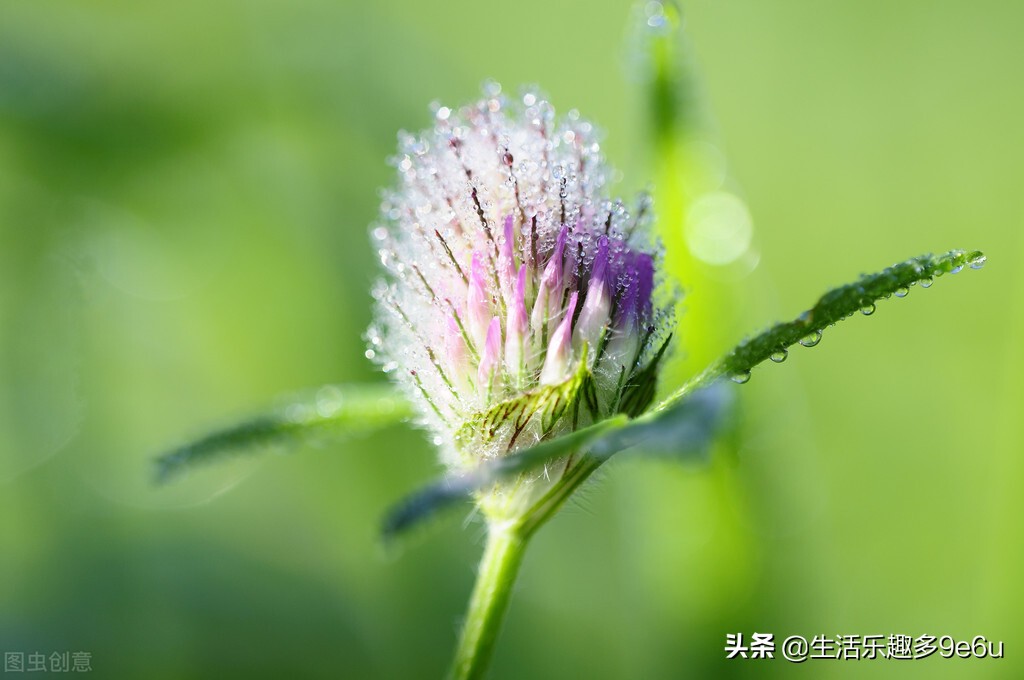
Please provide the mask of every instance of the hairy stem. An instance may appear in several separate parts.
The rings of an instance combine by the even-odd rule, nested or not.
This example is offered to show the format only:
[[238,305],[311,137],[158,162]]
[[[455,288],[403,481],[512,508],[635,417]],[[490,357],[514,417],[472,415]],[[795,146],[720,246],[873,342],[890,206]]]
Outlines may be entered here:
[[484,677],[508,604],[511,592],[528,540],[515,524],[491,522],[489,526],[486,548],[482,557],[476,581],[449,677],[453,680],[470,680]]
[[573,467],[569,468],[558,483],[533,506],[521,525],[521,533],[528,538],[550,519],[580,485],[600,466],[603,461],[585,454]]
[[561,478],[521,519],[509,521],[489,520],[487,541],[450,674],[450,680],[468,680],[484,677],[508,604],[512,588],[528,542],[535,532],[554,515],[580,485],[600,466],[603,461],[585,454],[579,461],[566,470]]

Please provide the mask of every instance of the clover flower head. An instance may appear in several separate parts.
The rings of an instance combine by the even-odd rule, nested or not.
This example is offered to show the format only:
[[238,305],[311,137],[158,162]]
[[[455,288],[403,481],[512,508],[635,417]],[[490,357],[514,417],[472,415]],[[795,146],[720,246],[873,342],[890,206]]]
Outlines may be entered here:
[[371,231],[385,273],[373,290],[377,305],[376,323],[368,332],[368,356],[378,361],[414,399],[449,465],[463,465],[572,430],[619,412],[638,413],[651,401],[658,363],[671,326],[669,313],[655,302],[658,250],[648,234],[649,206],[643,196],[634,214],[604,194],[610,172],[602,159],[595,129],[574,111],[558,119],[548,101],[531,89],[515,99],[503,97],[497,84],[489,84],[482,100],[458,110],[435,105],[435,127],[418,135],[400,133],[397,188],[383,196],[380,220]]

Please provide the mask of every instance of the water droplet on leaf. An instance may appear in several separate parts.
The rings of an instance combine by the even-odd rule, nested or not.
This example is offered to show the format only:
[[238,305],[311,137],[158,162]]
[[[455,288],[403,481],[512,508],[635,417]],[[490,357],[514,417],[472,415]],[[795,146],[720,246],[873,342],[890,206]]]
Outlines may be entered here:
[[876,306],[874,303],[870,303],[860,308],[860,310],[863,315],[868,316],[872,315],[876,310]]
[[922,288],[928,288],[932,286],[934,281],[931,277],[926,277],[920,280],[920,284]]
[[909,293],[909,288],[905,286],[900,286],[902,287],[897,288],[894,293],[898,298],[902,298],[906,297]]
[[788,355],[788,350],[785,348],[780,348],[771,354],[770,357],[771,361],[778,363],[782,363],[787,359]]
[[746,371],[740,372],[732,375],[731,378],[732,381],[738,384],[743,384],[749,381],[752,373],[748,370]]
[[798,343],[805,347],[814,347],[819,343],[822,337],[822,330],[818,330],[800,339]]
[[979,269],[983,267],[987,260],[986,256],[982,254],[978,254],[973,257],[969,260],[969,266],[973,269]]

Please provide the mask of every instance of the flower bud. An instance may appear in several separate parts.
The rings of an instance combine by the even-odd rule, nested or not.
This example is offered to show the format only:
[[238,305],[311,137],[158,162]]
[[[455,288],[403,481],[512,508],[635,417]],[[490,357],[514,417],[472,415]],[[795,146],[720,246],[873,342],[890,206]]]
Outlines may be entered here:
[[508,310],[505,352],[506,369],[515,379],[517,384],[521,381],[524,367],[524,347],[529,329],[529,319],[527,315],[525,302],[526,288],[527,266],[524,264],[520,266],[513,294],[513,298]]
[[501,325],[498,317],[493,317],[488,327],[478,370],[478,384],[480,388],[488,391],[492,389],[496,370],[501,360]]
[[569,364],[572,352],[571,336],[572,330],[572,322],[578,298],[578,293],[574,291],[571,295],[567,309],[562,320],[557,327],[550,341],[540,379],[541,385],[554,385],[566,378],[566,373],[569,368]]
[[450,465],[464,465],[483,457],[498,455],[610,416],[627,403],[631,416],[647,405],[642,398],[625,394],[653,376],[649,368],[672,321],[653,301],[657,255],[643,219],[631,217],[620,202],[611,202],[603,191],[608,172],[591,125],[575,116],[558,121],[549,103],[529,92],[515,101],[492,94],[480,102],[457,110],[441,108],[434,128],[418,136],[400,135],[398,187],[382,201],[380,222],[371,230],[385,271],[374,291],[377,309],[372,356],[389,368],[389,373],[419,406],[424,424],[432,429]]
[[609,264],[608,259],[609,255],[608,238],[602,235],[598,238],[599,243],[598,250],[593,263],[593,267],[584,305],[576,325],[575,338],[577,346],[587,343],[593,348],[597,343],[602,330],[609,321],[609,315],[611,307],[611,297],[608,275]]

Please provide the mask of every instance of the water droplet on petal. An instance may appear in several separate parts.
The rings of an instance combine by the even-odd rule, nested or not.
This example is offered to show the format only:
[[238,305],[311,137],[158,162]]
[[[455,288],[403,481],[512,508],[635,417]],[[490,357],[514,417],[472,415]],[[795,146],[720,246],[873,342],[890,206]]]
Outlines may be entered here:
[[814,347],[819,343],[822,337],[822,330],[818,330],[800,339],[798,343],[805,347]]
[[780,348],[771,354],[770,357],[771,361],[778,363],[782,363],[787,359],[788,355],[788,350],[785,348]]
[[901,286],[894,291],[895,297],[901,298],[906,297],[909,293],[909,288],[905,286]]
[[982,268],[985,264],[987,260],[986,256],[982,254],[977,254],[969,260],[969,266],[973,269],[978,269]]
[[870,303],[860,308],[860,310],[863,315],[868,316],[872,315],[876,310],[876,306],[874,303]]
[[748,370],[731,375],[731,380],[738,384],[743,384],[749,381],[752,373]]

